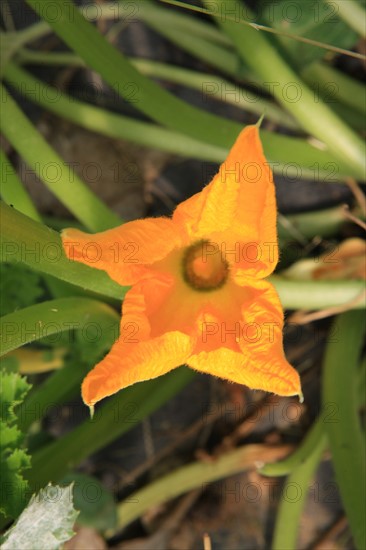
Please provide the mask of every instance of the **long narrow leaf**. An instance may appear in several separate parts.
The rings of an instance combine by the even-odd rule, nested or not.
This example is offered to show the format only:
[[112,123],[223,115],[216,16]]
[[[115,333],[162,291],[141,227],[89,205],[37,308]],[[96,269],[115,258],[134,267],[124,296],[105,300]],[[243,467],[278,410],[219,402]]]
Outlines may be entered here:
[[0,320],[0,332],[1,336],[0,355],[3,355],[21,346],[34,341],[39,340],[47,336],[74,329],[84,330],[86,325],[96,320],[99,316],[108,317],[114,329],[114,323],[118,315],[112,308],[101,302],[87,298],[69,297],[44,302],[39,304],[33,305],[2,317]]
[[[193,107],[175,97],[140,73],[87,21],[83,17],[70,0],[46,0],[41,4],[36,0],[27,0],[28,4],[46,20],[57,34],[96,71],[123,97],[131,100],[131,82],[134,87],[134,106],[161,124],[184,133],[198,140],[221,147],[229,148],[232,144],[242,128],[241,125]],[[261,132],[263,143],[267,158],[272,162],[278,162],[283,165],[294,162],[299,164],[300,171],[307,170],[309,174],[317,161],[317,153],[322,153],[319,170],[327,170],[326,162],[335,163],[339,176],[346,175],[358,176],[360,171],[357,165],[353,166],[348,157],[336,159],[330,154],[326,154],[310,144],[306,147],[303,140]],[[53,17],[51,9],[56,9],[59,17]],[[52,6],[49,10],[46,6]]]
[[[339,159],[348,164],[350,171],[356,170],[358,178],[365,179],[366,165],[364,145],[360,138],[320,100],[314,98],[314,94],[282,58],[269,41],[262,33],[250,26],[244,25],[239,25],[225,17],[226,12],[229,8],[225,0],[215,0],[216,13],[222,14],[217,17],[218,22],[232,40],[244,62],[264,81],[275,83],[273,87],[273,94],[277,99],[302,125],[305,130],[325,143],[330,151]],[[230,10],[235,9],[236,13],[240,13],[241,7],[239,0],[233,0]],[[204,0],[205,5],[212,10],[212,1]],[[297,93],[294,97],[291,93]]]
[[115,226],[122,222],[120,218],[105,205],[98,198],[51,147],[20,109],[2,84],[0,84],[1,90],[2,114],[0,122],[0,128],[5,136],[17,151],[43,182],[60,201],[88,228],[94,231],[101,231]]
[[365,331],[365,318],[361,312],[348,312],[338,317],[334,322],[332,332],[334,342],[327,347],[325,359],[323,379],[323,404],[332,403],[337,416],[332,421],[325,424],[329,440],[337,480],[344,505],[357,548],[360,550],[364,548],[366,537],[366,525],[364,519],[366,488],[366,453],[364,436],[361,427],[358,409],[358,374],[359,356],[362,348]]
[[106,273],[89,267],[80,263],[68,260],[64,253],[59,233],[27,217],[4,203],[0,201],[0,220],[1,224],[0,241],[0,262],[21,262],[34,270],[42,272],[92,292],[121,300],[127,290],[110,279]]

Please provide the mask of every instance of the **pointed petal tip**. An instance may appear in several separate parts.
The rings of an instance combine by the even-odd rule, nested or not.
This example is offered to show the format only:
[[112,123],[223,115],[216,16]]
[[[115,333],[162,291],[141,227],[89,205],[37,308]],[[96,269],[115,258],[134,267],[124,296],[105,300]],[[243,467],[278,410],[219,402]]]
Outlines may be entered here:
[[255,125],[258,129],[260,128],[266,114],[266,109],[265,109],[259,119]]

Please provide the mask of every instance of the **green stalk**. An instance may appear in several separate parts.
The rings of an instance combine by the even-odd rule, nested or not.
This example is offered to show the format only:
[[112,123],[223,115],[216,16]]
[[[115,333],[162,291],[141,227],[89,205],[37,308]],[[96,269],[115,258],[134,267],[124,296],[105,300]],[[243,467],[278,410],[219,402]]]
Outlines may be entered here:
[[[339,412],[334,402],[328,402],[323,405],[321,413],[311,427],[298,448],[293,453],[283,460],[272,464],[267,464],[259,469],[259,474],[271,477],[285,476],[291,474],[296,468],[300,467],[319,445],[324,446],[325,442],[329,445],[327,434],[326,424],[330,422],[339,422],[335,416]],[[365,392],[366,382],[365,378],[366,370],[366,357],[358,370],[357,377],[357,407],[364,407],[365,399]],[[327,346],[334,345],[331,341]]]
[[[364,180],[366,170],[365,149],[362,140],[347,126],[320,100],[314,100],[314,93],[300,80],[298,76],[285,62],[264,35],[250,26],[236,24],[225,19],[227,5],[225,0],[214,0],[219,14],[218,22],[232,40],[244,62],[265,82],[277,83],[273,87],[273,94],[277,99],[301,124],[310,134],[316,137],[326,144],[330,152],[337,158],[347,163],[350,169],[356,170],[358,179]],[[236,13],[240,13],[241,3],[237,0],[233,0],[230,9],[236,9]],[[204,0],[205,5],[212,10],[212,1]]]
[[[266,464],[258,470],[261,475],[271,477],[286,476],[298,470],[302,465],[306,463],[310,456],[314,456],[316,449],[325,449],[327,442],[324,426],[324,420],[329,413],[322,411],[321,415],[317,419],[312,426],[299,447],[288,457],[282,461],[274,463]],[[298,526],[297,522],[294,526]]]
[[1,335],[0,356],[31,342],[41,339],[47,336],[74,329],[84,330],[90,319],[96,319],[101,315],[108,318],[110,323],[115,321],[118,316],[116,312],[112,308],[101,302],[87,298],[72,297],[47,301],[39,304],[33,305],[4,316],[0,318],[0,331]]
[[364,519],[364,513],[366,478],[366,451],[365,440],[358,411],[358,374],[359,356],[362,349],[365,332],[365,319],[361,312],[348,312],[337,317],[332,327],[333,342],[327,346],[325,358],[323,377],[323,404],[333,403],[336,416],[333,421],[325,424],[333,460],[335,472],[343,503],[357,548],[363,550],[366,537],[366,525]]
[[285,217],[283,215],[278,223],[278,235],[280,240],[285,244],[286,241],[293,241],[295,232],[305,238],[313,238],[317,236],[325,237],[329,237],[337,234],[346,221],[343,205],[332,208],[289,215]]
[[282,490],[282,496],[279,507],[276,522],[272,545],[272,550],[292,550],[298,547],[296,544],[300,520],[308,493],[308,488],[321,459],[326,443],[326,438],[322,437],[317,443],[310,454],[304,460],[291,474],[286,481]]
[[[36,221],[43,222],[35,207],[28,193],[25,189],[16,172],[3,151],[0,149],[1,161],[1,167],[2,173],[0,191],[1,197],[15,209]],[[83,294],[83,291],[71,286],[60,280],[48,275],[44,275],[44,281],[52,296],[58,298],[71,294]],[[11,246],[9,241],[6,246]],[[5,214],[5,225],[7,218]],[[4,220],[0,220],[2,224]]]
[[[361,296],[364,289],[364,282],[360,280],[334,281],[328,281],[324,280],[318,281],[308,281],[290,280],[278,275],[273,275],[269,279],[276,289],[279,294],[282,305],[286,309],[308,309],[321,310],[321,309],[346,305]],[[352,309],[364,309],[366,305],[362,299],[356,304],[352,304]]]
[[98,199],[96,195],[87,187],[63,160],[50,146],[19,108],[2,84],[1,84],[1,101],[3,105],[1,121],[1,131],[12,145],[43,182],[53,193],[85,226],[93,231],[100,231],[121,224],[120,218]]
[[45,273],[99,295],[104,295],[118,300],[122,299],[127,289],[112,281],[105,272],[91,268],[78,262],[71,261],[65,256],[59,233],[31,219],[5,204],[4,202],[0,202],[0,218],[1,224],[0,241],[1,247],[0,261],[7,262],[21,262],[36,271]]
[[337,100],[362,113],[365,113],[366,99],[366,91],[364,85],[347,75],[323,62],[313,62],[301,70],[301,75],[308,84],[319,94],[325,96],[325,101],[328,101],[333,108]]
[[0,149],[1,175],[1,182],[0,193],[3,200],[10,204],[19,211],[35,220],[41,222],[41,219],[30,197],[24,188],[15,170],[2,149]]
[[361,3],[356,0],[325,0],[332,8],[332,9],[336,8],[336,13],[354,30],[364,38],[366,38],[366,12]]
[[128,496],[126,500],[118,505],[118,531],[139,517],[150,508],[155,507],[184,493],[197,488],[204,489],[207,485],[220,479],[253,469],[255,463],[263,460],[264,455],[268,461],[280,459],[285,453],[289,451],[289,447],[273,447],[257,444],[243,446],[216,457],[211,461],[199,461],[180,468],[160,478]]
[[103,406],[98,407],[93,418],[84,422],[69,433],[41,449],[34,454],[32,460],[32,470],[28,472],[28,478],[32,488],[43,487],[50,481],[56,481],[62,478],[68,470],[76,466],[88,456],[102,448],[134,427],[147,416],[159,408],[187,385],[195,375],[193,371],[184,367],[182,367],[162,377],[134,385],[125,389],[107,400]]

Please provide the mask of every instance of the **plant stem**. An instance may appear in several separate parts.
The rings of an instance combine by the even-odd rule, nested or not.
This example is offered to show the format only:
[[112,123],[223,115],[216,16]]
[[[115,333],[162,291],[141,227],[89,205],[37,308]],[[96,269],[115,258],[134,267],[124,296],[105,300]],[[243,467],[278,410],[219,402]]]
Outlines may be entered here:
[[[322,437],[317,443],[310,454],[306,456],[304,460],[290,475],[286,481],[282,489],[282,497],[279,506],[272,545],[272,550],[292,550],[297,547],[296,543],[300,520],[308,492],[308,487],[319,464],[327,442],[326,438]],[[291,492],[295,488],[296,494],[292,497]]]
[[[360,280],[339,281],[308,281],[290,280],[278,275],[273,275],[268,279],[274,286],[279,294],[282,304],[285,309],[312,309],[317,310],[344,305],[357,299],[362,294],[364,287],[364,282]],[[359,309],[364,309],[366,305],[361,299],[356,305],[352,305],[352,308]]]
[[118,506],[118,530],[122,529],[150,508],[154,507],[191,490],[200,487],[204,489],[208,484],[223,478],[255,468],[255,463],[265,460],[272,461],[280,459],[291,450],[290,446],[273,447],[259,444],[252,444],[243,446],[228,452],[210,461],[198,461],[178,469],[153,482],[132,494]]

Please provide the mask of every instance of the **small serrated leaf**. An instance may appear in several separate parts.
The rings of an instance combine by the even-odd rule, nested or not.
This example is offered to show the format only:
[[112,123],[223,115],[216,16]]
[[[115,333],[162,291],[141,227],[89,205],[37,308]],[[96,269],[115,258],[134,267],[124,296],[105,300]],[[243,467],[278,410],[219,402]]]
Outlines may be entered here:
[[10,424],[16,421],[16,416],[14,412],[14,408],[23,401],[31,386],[24,377],[22,377],[17,373],[12,372],[8,373],[2,371],[1,375],[0,396],[1,403],[0,414],[0,419]]
[[40,491],[37,495],[33,495],[28,505],[22,513],[13,527],[4,536],[5,541],[2,545],[2,550],[52,550],[57,550],[61,544],[67,541],[74,535],[73,526],[77,517],[78,513],[73,507],[72,488],[72,484],[66,487],[55,486],[49,485]]
[[6,517],[17,517],[23,509],[27,499],[28,483],[23,477],[23,470],[30,468],[30,457],[21,446],[23,442],[23,435],[16,425],[17,418],[14,408],[21,403],[31,386],[27,383],[26,379],[15,373],[8,373],[1,371],[0,397],[1,401],[0,420],[0,428],[2,436],[0,442],[0,459],[1,477],[2,481],[0,489],[0,512]]

